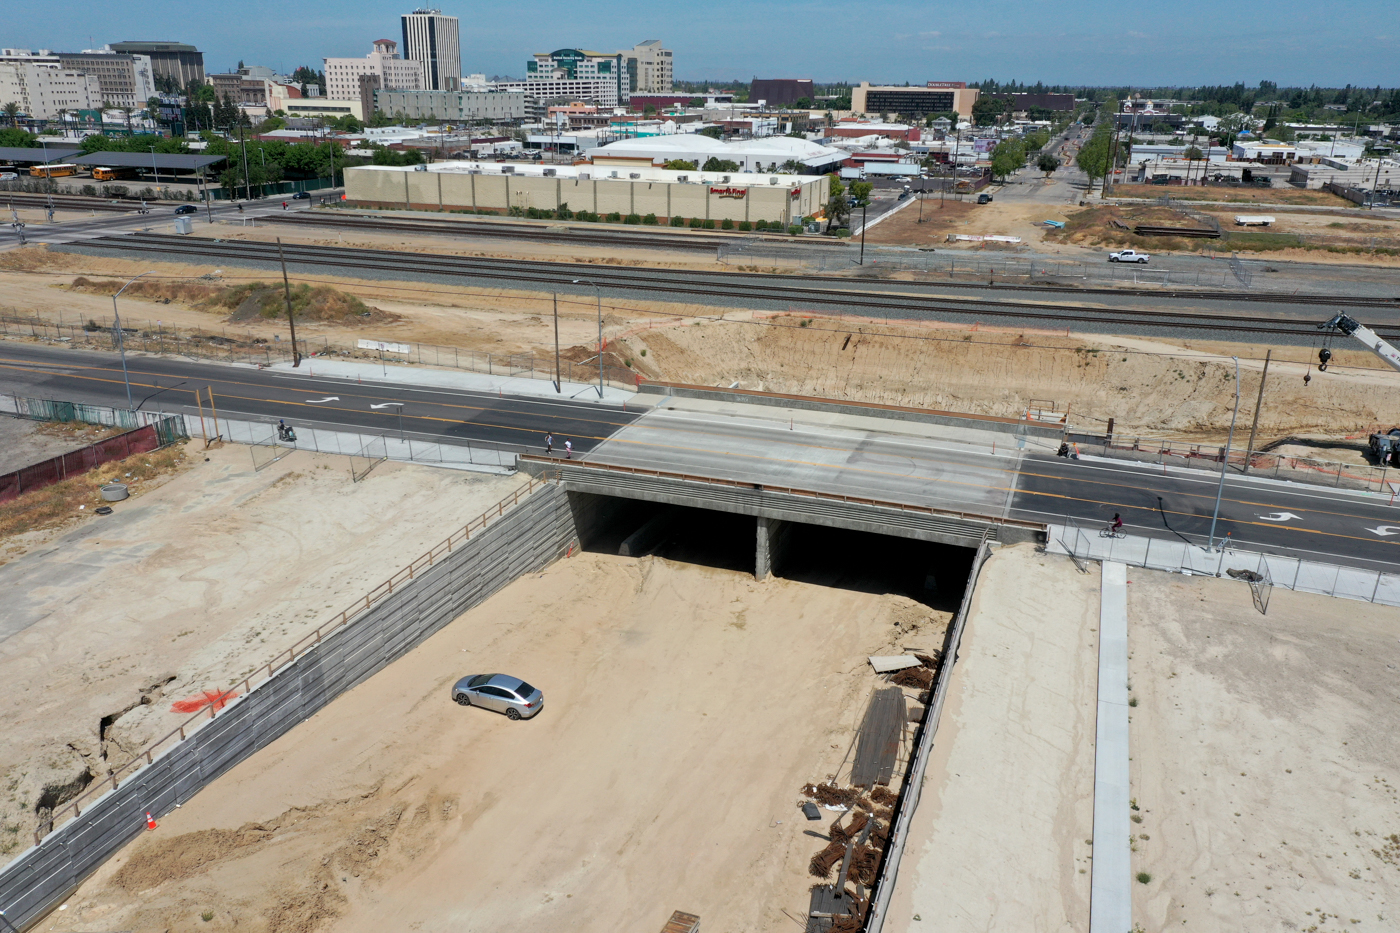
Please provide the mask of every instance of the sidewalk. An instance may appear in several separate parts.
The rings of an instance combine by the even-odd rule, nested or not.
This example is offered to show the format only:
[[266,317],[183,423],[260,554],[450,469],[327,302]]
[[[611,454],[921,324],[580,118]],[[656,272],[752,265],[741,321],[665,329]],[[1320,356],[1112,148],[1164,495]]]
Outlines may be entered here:
[[[636,395],[633,391],[605,384],[600,400],[597,385],[569,382],[562,383],[562,392],[556,392],[553,381],[519,376],[506,376],[399,365],[343,361],[316,357],[305,357],[299,369],[286,362],[273,363],[268,369],[278,372],[304,376],[375,384],[392,383],[489,394],[523,396],[618,405],[632,401]],[[248,368],[248,364],[234,364]]]

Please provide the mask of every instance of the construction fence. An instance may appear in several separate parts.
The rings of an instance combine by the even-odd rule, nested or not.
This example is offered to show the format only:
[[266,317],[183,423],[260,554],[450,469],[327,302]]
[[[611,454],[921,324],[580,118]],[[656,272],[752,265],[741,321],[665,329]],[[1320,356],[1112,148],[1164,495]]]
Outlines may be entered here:
[[[1217,541],[1214,549],[1200,536],[1180,535],[1172,539],[1109,535],[1099,526],[1087,527],[1068,517],[1064,524],[1048,524],[1047,551],[1069,555],[1077,561],[1115,561],[1139,567],[1189,575],[1232,576],[1260,587],[1280,586],[1286,589],[1400,607],[1400,574],[1352,567],[1245,549],[1236,544]],[[1263,597],[1263,612],[1267,607],[1267,592],[1256,589],[1256,606]]]
[[[500,376],[555,381],[555,359],[525,354],[495,354],[454,347],[398,341],[357,340],[355,347],[330,341],[328,337],[298,338],[298,348],[304,361],[320,358],[399,365],[420,365]],[[178,355],[263,366],[293,361],[292,342],[223,328],[218,331],[148,322],[127,317],[122,320],[122,342],[128,351]],[[50,321],[8,310],[0,312],[0,336],[18,336],[98,350],[117,351],[114,317]],[[596,356],[581,361],[559,360],[559,377],[564,383],[596,384],[600,375]],[[603,382],[617,387],[634,388],[639,380],[633,369],[604,361]]]
[[158,819],[187,801],[222,774],[299,725],[347,691],[400,658],[456,618],[524,574],[537,571],[563,555],[576,537],[566,494],[559,485],[533,479],[512,496],[371,591],[250,676],[219,694],[220,702],[211,704],[59,809],[32,846],[0,871],[0,913],[14,927],[23,928],[59,904],[66,895],[121,847],[146,829],[146,813]]

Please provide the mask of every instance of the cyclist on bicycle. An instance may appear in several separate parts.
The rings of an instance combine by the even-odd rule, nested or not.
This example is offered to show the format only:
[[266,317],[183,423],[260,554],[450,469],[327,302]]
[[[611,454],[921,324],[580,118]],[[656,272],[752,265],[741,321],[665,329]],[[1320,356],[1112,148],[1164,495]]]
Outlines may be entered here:
[[1120,532],[1123,526],[1123,522],[1119,514],[1115,513],[1113,520],[1110,526],[1111,532],[1116,534]]

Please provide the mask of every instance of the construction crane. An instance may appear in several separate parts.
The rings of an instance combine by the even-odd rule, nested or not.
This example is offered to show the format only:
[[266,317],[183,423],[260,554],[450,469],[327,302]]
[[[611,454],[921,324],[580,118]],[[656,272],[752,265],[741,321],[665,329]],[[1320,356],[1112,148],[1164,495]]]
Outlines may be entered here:
[[[1400,351],[1377,335],[1374,331],[1343,313],[1338,313],[1328,321],[1317,326],[1321,330],[1338,332],[1356,339],[1399,372],[1400,370]],[[1332,350],[1325,344],[1318,352],[1319,372],[1325,372],[1332,357]]]
[[[1319,329],[1343,334],[1359,341],[1393,368],[1400,372],[1400,351],[1377,335],[1374,331],[1343,313],[1338,313],[1328,321],[1319,325]],[[1369,446],[1379,461],[1400,467],[1400,428],[1392,428],[1389,432],[1372,434],[1369,438]],[[1333,354],[1326,344],[1318,350],[1319,372],[1325,372]]]

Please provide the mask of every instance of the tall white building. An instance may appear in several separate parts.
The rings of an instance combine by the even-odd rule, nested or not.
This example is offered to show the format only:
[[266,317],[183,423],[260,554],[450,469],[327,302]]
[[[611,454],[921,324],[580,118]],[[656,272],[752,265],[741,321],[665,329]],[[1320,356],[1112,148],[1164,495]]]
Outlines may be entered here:
[[673,52],[661,47],[661,40],[648,40],[637,45],[633,49],[621,52],[628,85],[626,89],[629,93],[646,94],[670,94],[673,89]]
[[422,63],[425,88],[429,90],[452,91],[460,90],[461,64],[458,17],[444,15],[437,9],[420,8],[402,16],[403,58]]
[[0,50],[0,102],[19,104],[21,112],[32,118],[46,120],[58,119],[61,111],[96,110],[101,108],[103,101],[102,89],[98,77],[63,67],[54,56],[43,54],[36,56],[28,55],[27,50]]
[[354,99],[360,95],[360,76],[374,76],[378,78],[376,89],[391,90],[419,90],[425,87],[424,70],[421,62],[401,58],[397,51],[397,43],[387,38],[373,42],[373,51],[362,58],[324,58],[324,69],[328,98],[342,100]]

